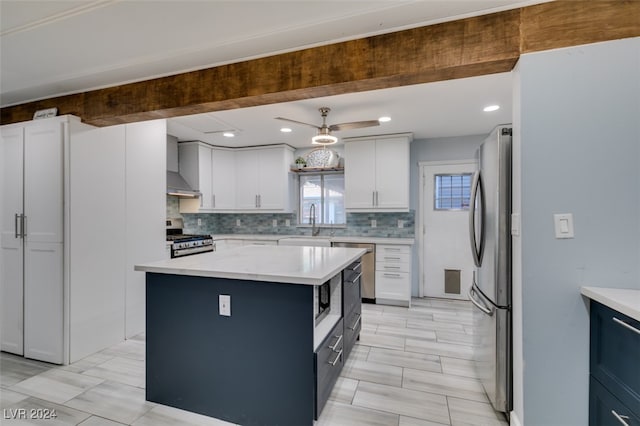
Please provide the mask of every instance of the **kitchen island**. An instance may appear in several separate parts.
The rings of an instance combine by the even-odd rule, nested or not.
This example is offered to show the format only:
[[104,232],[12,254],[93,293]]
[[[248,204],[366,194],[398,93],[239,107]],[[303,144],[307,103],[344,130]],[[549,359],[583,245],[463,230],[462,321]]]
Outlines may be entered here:
[[[360,301],[358,261],[366,250],[348,248],[277,246],[245,246],[234,249],[136,265],[136,270],[146,272],[146,400],[245,425],[311,425],[319,415],[360,330]],[[321,288],[330,289],[330,309],[326,310],[321,320],[315,320],[318,304],[313,295]]]

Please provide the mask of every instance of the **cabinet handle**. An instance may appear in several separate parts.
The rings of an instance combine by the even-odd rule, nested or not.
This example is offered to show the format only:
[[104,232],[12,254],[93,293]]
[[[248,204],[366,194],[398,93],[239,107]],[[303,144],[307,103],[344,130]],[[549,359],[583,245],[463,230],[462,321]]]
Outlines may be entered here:
[[352,283],[350,284],[355,284],[361,277],[362,276],[362,272],[360,272],[357,276],[349,281],[346,281]]
[[258,206],[260,209],[261,205],[261,196],[259,193],[258,198]]
[[338,338],[337,339],[334,345],[330,345],[329,348],[330,349],[335,352],[339,352],[335,350],[343,338],[343,335],[338,335],[340,336],[334,336]]
[[334,360],[328,362],[330,365],[335,366],[338,361],[342,355],[343,351],[343,349],[341,349],[337,354]]
[[384,273],[383,276],[393,278],[401,278],[401,275],[400,274],[396,274]]
[[398,270],[402,267],[398,266],[389,266],[385,265],[384,268],[387,269],[398,269]]
[[399,248],[384,248],[385,251],[400,252],[401,249]]
[[630,417],[617,414],[615,410],[611,410],[612,415],[617,419],[620,423],[621,424],[625,426],[629,426],[629,424],[624,420],[629,420],[629,418]]
[[357,319],[352,327],[347,327],[351,330],[355,330],[359,323],[360,323],[361,319],[361,314],[358,314],[358,318]]
[[15,216],[14,222],[15,238],[17,238],[21,237],[21,231],[19,234],[18,230],[18,226],[19,218],[23,215],[16,213]]
[[372,191],[372,206],[375,206],[375,191]]
[[378,191],[375,191],[375,205],[378,206],[379,204],[379,199],[378,195],[379,195]]
[[26,238],[27,234],[26,229],[27,216],[23,214],[21,216],[21,234],[22,238]]
[[393,257],[385,256],[384,259],[387,260],[401,260],[401,258],[399,257]]
[[212,194],[212,207],[215,208],[216,206],[216,198],[215,194]]
[[640,334],[640,330],[615,317],[612,317],[613,321],[634,332],[638,334]]
[[358,263],[355,267],[353,267],[352,271],[356,272],[361,269],[362,265],[362,263]]

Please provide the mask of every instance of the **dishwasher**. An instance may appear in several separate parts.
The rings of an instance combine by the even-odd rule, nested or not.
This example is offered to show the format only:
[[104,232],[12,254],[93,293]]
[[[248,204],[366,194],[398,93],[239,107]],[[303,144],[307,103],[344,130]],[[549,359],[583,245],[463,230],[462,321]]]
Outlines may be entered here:
[[367,253],[362,256],[362,272],[361,281],[362,301],[368,303],[375,303],[375,244],[353,243],[339,243],[335,242],[331,244],[334,247],[359,248],[367,249]]

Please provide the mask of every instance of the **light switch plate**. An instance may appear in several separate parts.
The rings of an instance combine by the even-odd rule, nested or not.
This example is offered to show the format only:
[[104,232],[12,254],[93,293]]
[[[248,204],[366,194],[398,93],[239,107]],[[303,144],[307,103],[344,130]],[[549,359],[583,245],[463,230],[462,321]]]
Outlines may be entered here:
[[569,213],[563,214],[554,214],[554,219],[555,237],[558,239],[563,239],[574,238],[573,214]]
[[230,295],[219,295],[219,315],[224,316],[231,316],[231,312]]
[[292,226],[291,225],[290,219],[285,219],[285,226],[290,227],[288,226]]
[[404,228],[404,220],[398,219],[397,222],[397,227],[400,228]]
[[241,219],[236,219],[236,226],[239,227],[241,226]]
[[371,228],[376,228],[377,226],[377,220],[375,219],[371,219]]
[[277,219],[273,219],[272,222],[272,227],[277,227]]

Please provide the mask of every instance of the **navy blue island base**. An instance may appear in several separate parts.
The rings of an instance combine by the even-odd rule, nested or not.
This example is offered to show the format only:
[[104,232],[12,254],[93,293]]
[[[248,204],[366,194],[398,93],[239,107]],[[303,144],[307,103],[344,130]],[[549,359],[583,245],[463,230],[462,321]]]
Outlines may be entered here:
[[[244,425],[313,425],[315,402],[313,298],[313,285],[304,285],[165,274],[146,272],[146,400]],[[219,295],[231,295],[231,317],[219,315]]]

